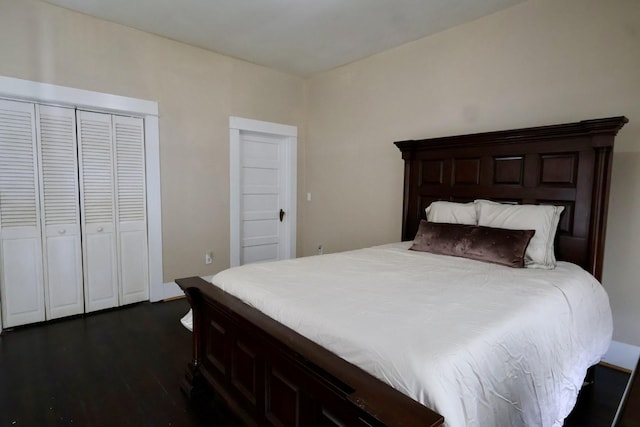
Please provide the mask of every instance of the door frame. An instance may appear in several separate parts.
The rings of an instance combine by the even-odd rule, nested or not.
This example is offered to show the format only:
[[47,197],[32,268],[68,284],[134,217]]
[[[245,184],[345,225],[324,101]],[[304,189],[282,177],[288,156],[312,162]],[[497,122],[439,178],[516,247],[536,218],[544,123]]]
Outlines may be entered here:
[[230,267],[240,265],[240,201],[241,197],[240,182],[241,171],[240,142],[242,132],[254,132],[282,138],[281,142],[285,149],[284,174],[287,178],[285,183],[284,196],[284,208],[287,213],[288,227],[285,232],[285,258],[296,258],[297,198],[297,127],[288,125],[249,119],[231,116],[229,120],[230,140]]

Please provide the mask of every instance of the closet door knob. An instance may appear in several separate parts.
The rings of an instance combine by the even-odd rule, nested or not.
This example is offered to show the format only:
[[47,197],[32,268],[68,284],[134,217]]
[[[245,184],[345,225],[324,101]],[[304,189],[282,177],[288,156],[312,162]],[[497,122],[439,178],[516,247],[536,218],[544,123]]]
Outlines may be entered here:
[[98,227],[97,230],[98,232],[102,232],[103,231],[103,227]]
[[66,232],[66,230],[64,229],[59,229],[58,232],[60,234],[65,234]]

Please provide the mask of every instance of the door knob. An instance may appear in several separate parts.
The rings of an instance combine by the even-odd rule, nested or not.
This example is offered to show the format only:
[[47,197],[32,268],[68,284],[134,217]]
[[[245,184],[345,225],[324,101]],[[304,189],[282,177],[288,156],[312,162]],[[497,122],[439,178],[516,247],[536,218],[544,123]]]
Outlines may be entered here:
[[98,227],[97,230],[98,232],[102,232],[103,231],[103,227]]
[[59,229],[58,232],[60,234],[65,234],[66,232],[66,230],[64,229]]
[[279,214],[280,222],[282,222],[285,215],[285,211],[282,209],[281,208]]

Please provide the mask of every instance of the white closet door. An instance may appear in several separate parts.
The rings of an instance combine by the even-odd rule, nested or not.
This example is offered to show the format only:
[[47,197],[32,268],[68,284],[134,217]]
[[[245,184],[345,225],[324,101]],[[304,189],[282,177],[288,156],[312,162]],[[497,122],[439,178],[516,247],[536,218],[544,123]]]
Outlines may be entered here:
[[144,128],[142,119],[129,117],[113,116],[113,122],[115,146],[116,192],[116,201],[120,287],[120,305],[128,304],[149,299],[149,287],[147,253],[147,233],[146,226]]
[[118,306],[118,280],[114,181],[111,115],[77,111],[78,147],[80,168],[81,202],[85,296],[85,311],[89,312]]
[[75,110],[66,108],[43,106],[36,106],[40,172],[40,198],[42,209],[43,247],[45,295],[47,320],[84,312],[82,257],[80,222]]
[[35,126],[35,112],[33,104],[0,100],[0,288],[1,292],[3,327],[10,327],[45,320],[41,233],[40,224],[40,210],[38,194],[37,160]]

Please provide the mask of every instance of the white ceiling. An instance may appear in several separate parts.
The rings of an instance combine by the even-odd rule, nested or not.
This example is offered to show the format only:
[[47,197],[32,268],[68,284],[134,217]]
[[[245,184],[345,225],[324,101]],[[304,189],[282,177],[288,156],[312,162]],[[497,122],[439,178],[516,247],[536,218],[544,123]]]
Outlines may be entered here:
[[302,76],[330,69],[470,21],[519,3],[526,0],[46,0],[53,4],[234,57]]

